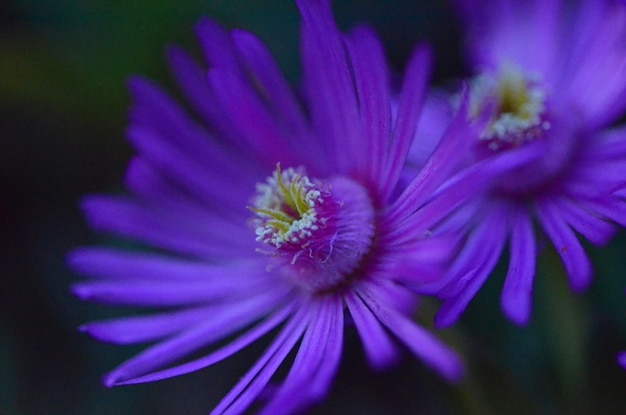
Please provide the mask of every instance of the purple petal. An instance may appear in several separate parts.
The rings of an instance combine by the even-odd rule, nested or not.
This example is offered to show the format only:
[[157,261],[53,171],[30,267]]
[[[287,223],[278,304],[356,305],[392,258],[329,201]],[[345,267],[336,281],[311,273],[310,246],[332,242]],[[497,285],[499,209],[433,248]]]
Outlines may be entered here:
[[399,178],[409,153],[417,128],[418,123],[425,99],[427,83],[430,77],[431,55],[430,50],[425,46],[420,46],[414,52],[405,70],[405,77],[399,99],[397,114],[395,121],[392,139],[388,147],[389,154],[386,160],[384,174],[379,180],[384,183],[383,188],[387,190],[382,200],[388,200]]
[[617,356],[618,363],[625,369],[626,369],[626,352],[619,352]]
[[463,365],[456,353],[443,344],[435,337],[405,317],[389,307],[376,300],[377,297],[376,292],[377,287],[371,285],[359,291],[363,300],[380,321],[408,347],[414,354],[422,359],[424,363],[431,367],[438,372],[445,378],[450,381],[458,381],[463,375]]
[[208,159],[212,161],[207,166],[214,168],[208,171],[227,178],[232,175],[236,177],[243,172],[250,172],[250,166],[233,163],[246,156],[253,157],[252,153],[234,153],[223,141],[218,145],[215,139],[208,133],[206,129],[189,117],[188,113],[165,92],[152,82],[137,77],[129,79],[128,86],[133,98],[133,105],[130,112],[131,128],[136,127],[149,132],[153,135],[152,140],[164,146],[166,141],[175,142],[176,152],[200,164],[200,172]]
[[554,208],[564,220],[571,227],[595,245],[605,245],[611,237],[615,234],[616,230],[614,226],[601,218],[579,206],[572,200],[558,200],[553,202]]
[[457,260],[451,267],[450,274],[454,278],[439,294],[445,301],[436,316],[435,323],[437,327],[445,327],[453,324],[464,310],[491,273],[502,251],[508,232],[506,206],[495,206],[471,234],[466,246],[462,251]]
[[578,204],[586,210],[599,216],[615,222],[624,227],[626,227],[626,203],[622,200],[612,196],[601,198],[584,200],[577,200]]
[[230,299],[234,292],[241,296],[251,294],[269,288],[273,285],[270,281],[259,278],[259,281],[249,281],[244,288],[236,281],[237,273],[225,274],[222,279],[203,281],[168,281],[164,282],[145,280],[137,280],[106,282],[93,282],[77,283],[72,286],[72,292],[82,300],[88,300],[117,305],[154,306],[166,307],[171,306],[181,306],[202,303],[219,300]]
[[340,361],[343,343],[344,323],[344,311],[343,298],[336,296],[330,300],[332,308],[330,312],[331,320],[328,327],[327,344],[325,354],[322,360],[324,363],[318,370],[316,376],[311,383],[311,391],[312,399],[319,400],[327,394],[331,382],[337,370]]
[[260,323],[252,328],[246,331],[235,340],[203,357],[161,371],[153,372],[147,375],[133,378],[128,380],[117,382],[116,385],[123,385],[150,382],[169,378],[197,371],[212,365],[233,355],[261,337],[282,323],[293,310],[295,304],[288,304],[287,306],[280,308]]
[[[168,210],[176,212],[181,216],[193,217],[201,224],[212,227],[214,223],[218,227],[232,226],[231,235],[238,234],[243,237],[251,231],[240,225],[248,220],[250,214],[249,210],[242,207],[248,203],[244,192],[239,192],[240,196],[230,191],[230,181],[225,181],[219,187],[221,191],[221,195],[215,199],[208,201],[184,186],[183,186],[165,177],[152,165],[144,159],[136,157],[129,162],[126,173],[125,182],[128,189],[141,200],[149,204]],[[242,189],[246,186],[238,186]]]
[[212,307],[202,307],[149,315],[132,317],[120,318],[112,320],[93,322],[82,325],[79,329],[100,341],[118,344],[130,344],[146,342],[157,340],[176,333],[184,329],[195,325],[210,316],[212,311]]
[[519,206],[511,213],[510,261],[509,266],[501,296],[501,306],[506,316],[511,320],[520,325],[526,324],[530,318],[532,285],[535,272],[536,256],[535,237],[531,220],[523,207]]
[[239,260],[237,264],[221,265],[210,264],[205,262],[169,257],[157,254],[129,252],[107,248],[79,248],[72,251],[68,256],[68,265],[77,272],[84,275],[112,280],[130,280],[134,281],[143,280],[149,282],[175,282],[184,284],[190,281],[195,282],[218,280],[228,273],[238,275],[237,279],[244,279],[248,275],[254,275],[253,279],[257,279],[256,274],[265,267],[265,262],[255,260],[247,262]]
[[292,413],[310,403],[323,397],[326,393],[337,367],[340,358],[343,333],[343,311],[341,297],[330,297],[322,300],[319,309],[315,311],[316,316],[307,329],[292,366],[282,386],[260,414]]
[[[147,243],[151,245],[168,249],[178,252],[184,255],[193,255],[202,257],[244,255],[254,255],[254,236],[251,231],[247,237],[241,237],[241,231],[233,230],[232,224],[225,222],[218,222],[212,221],[210,229],[195,218],[182,216],[174,212],[166,210],[158,210],[153,206],[145,206],[125,199],[103,196],[91,196],[84,199],[82,205],[88,220],[93,228],[102,231],[111,232]],[[241,227],[245,229],[244,222]]]
[[229,32],[217,23],[207,18],[202,18],[195,27],[195,31],[204,55],[206,61],[210,67],[227,69],[233,72],[240,72],[241,66],[231,40]]
[[459,162],[467,157],[469,145],[473,140],[473,130],[466,121],[467,115],[468,94],[464,94],[461,108],[457,112],[433,153],[429,158],[420,172],[410,183],[389,209],[387,221],[396,221],[409,215],[423,205],[432,195],[434,190],[442,184],[453,172],[459,168]]
[[392,246],[391,249],[397,252],[395,268],[394,273],[398,274],[398,279],[412,289],[420,291],[419,286],[437,284],[442,281],[443,273],[447,268],[457,251],[461,236],[458,232],[454,236],[450,235],[443,236],[439,235],[424,236],[424,238],[399,246]]
[[272,310],[280,308],[284,300],[284,292],[270,292],[272,291],[236,301],[233,300],[214,311],[209,319],[147,349],[119,366],[105,377],[105,385],[110,386],[146,374],[171,363],[203,347],[211,344],[239,331],[248,325],[261,318]]
[[[148,81],[140,78],[132,78],[129,82],[129,88],[133,97],[133,105],[130,112],[131,123],[128,131],[139,130],[143,135],[128,137],[140,151],[145,151],[157,165],[171,163],[173,158],[177,157],[177,163],[191,163],[198,178],[194,179],[193,174],[183,178],[179,184],[183,187],[188,186],[187,181],[195,184],[199,190],[191,187],[202,196],[207,188],[209,196],[214,194],[209,187],[200,183],[196,184],[200,179],[213,181],[219,178],[225,185],[248,180],[257,174],[257,165],[253,153],[249,151],[234,151],[235,147],[223,137],[230,138],[227,133],[232,129],[228,124],[216,138],[207,131],[211,131],[216,127],[212,122],[209,130],[195,121],[159,87]],[[173,174],[184,168],[175,164],[169,174]],[[173,156],[163,151],[163,147],[171,149]],[[224,117],[220,109],[219,121],[223,121]]]
[[304,333],[311,319],[311,310],[307,305],[303,305],[288,322],[260,358],[222,400],[211,413],[211,415],[222,414],[241,414],[255,399],[267,384],[277,369]]
[[[217,200],[230,205],[234,209],[238,208],[243,209],[249,197],[254,191],[254,179],[257,175],[242,175],[249,167],[229,175],[225,173],[233,167],[221,170],[221,165],[228,160],[233,161],[231,157],[223,157],[218,152],[204,159],[198,157],[199,153],[192,155],[182,153],[180,147],[173,138],[177,135],[166,137],[149,128],[133,125],[127,131],[128,138],[138,151],[141,157],[145,159],[169,179],[173,181],[182,189],[186,189],[208,203],[213,203]],[[191,136],[193,132],[186,130],[179,130],[177,136]],[[242,165],[242,156],[236,163]],[[257,162],[251,165],[258,166]]]
[[588,138],[593,142],[591,143],[585,154],[585,160],[591,160],[600,163],[608,161],[619,161],[626,158],[626,127],[622,126],[615,128],[601,131]]
[[562,78],[567,82],[563,85],[564,99],[577,104],[592,129],[607,125],[621,115],[626,105],[626,50],[623,40],[626,35],[626,10],[625,6],[605,1],[583,1],[578,8],[578,17],[570,26],[568,32],[571,36],[568,47],[573,52],[566,67],[574,73]]
[[368,27],[358,27],[345,37],[347,49],[350,57],[359,104],[361,117],[361,122],[365,129],[362,137],[352,135],[348,138],[357,139],[349,144],[353,161],[353,169],[357,178],[369,188],[373,189],[374,199],[377,200],[383,189],[375,187],[380,185],[380,177],[383,160],[382,156],[389,143],[391,136],[391,102],[389,90],[389,80],[385,57],[380,42],[376,36]]
[[236,142],[242,151],[250,151],[268,172],[272,171],[278,161],[290,167],[296,165],[292,153],[284,149],[289,146],[288,134],[280,129],[250,83],[227,70],[213,69],[209,71],[209,82],[217,97],[219,105],[223,108],[231,126],[232,134],[231,140]]
[[431,201],[408,218],[399,223],[390,222],[388,214],[384,215],[382,222],[383,226],[390,226],[392,230],[385,236],[385,241],[394,241],[399,244],[409,241],[419,235],[427,233],[472,197],[479,195],[491,185],[496,178],[521,165],[525,165],[540,156],[542,147],[538,146],[526,146],[519,150],[505,152],[472,165],[456,175],[437,190]]
[[265,45],[255,36],[247,32],[239,30],[233,30],[231,36],[235,47],[244,65],[251,71],[251,75],[258,84],[258,91],[263,99],[269,104],[274,115],[288,126],[288,131],[292,131],[295,136],[300,135],[308,128],[306,119],[301,109],[301,105],[294,96],[289,85],[282,74],[278,66]]
[[345,173],[351,162],[349,148],[344,148],[345,143],[352,142],[361,131],[355,131],[355,126],[360,126],[358,114],[358,106],[351,73],[342,38],[335,25],[328,0],[300,0],[296,2],[302,17],[302,34],[303,74],[305,91],[310,107],[311,116],[316,129],[319,133],[320,145],[327,151],[328,161],[333,170]]
[[592,274],[591,264],[580,243],[575,235],[564,220],[560,216],[559,212],[554,209],[551,205],[547,204],[536,203],[536,214],[544,230],[554,245],[563,262],[572,289],[579,292],[585,290],[591,282]]
[[216,102],[213,94],[209,87],[206,77],[206,69],[202,67],[196,62],[183,50],[177,47],[169,47],[167,51],[168,62],[171,70],[185,98],[189,101],[193,108],[207,125],[222,125],[223,112]]
[[468,50],[471,63],[477,68],[494,67],[505,61],[521,66],[530,72],[546,74],[555,66],[554,58],[560,46],[557,25],[562,19],[563,12],[560,6],[560,1],[553,0],[525,1],[498,0],[487,3],[475,0],[456,0],[460,16],[467,27]]
[[377,370],[385,368],[396,362],[398,358],[398,354],[397,349],[379,322],[369,309],[357,295],[353,293],[347,293],[345,300],[362,342],[370,365]]
[[424,166],[444,135],[448,127],[451,123],[454,117],[454,109],[450,103],[450,98],[449,94],[442,91],[436,91],[430,90],[426,98],[420,119],[417,128],[416,136],[409,153],[406,168],[411,171],[415,169],[419,172]]

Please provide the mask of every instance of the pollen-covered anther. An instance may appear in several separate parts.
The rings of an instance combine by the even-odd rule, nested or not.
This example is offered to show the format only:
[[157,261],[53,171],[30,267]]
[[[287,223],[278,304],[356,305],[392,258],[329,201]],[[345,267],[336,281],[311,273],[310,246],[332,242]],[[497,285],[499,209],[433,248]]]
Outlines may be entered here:
[[276,169],[266,182],[258,184],[256,189],[257,195],[254,199],[254,206],[248,208],[258,215],[254,221],[256,228],[256,240],[273,245],[278,248],[288,243],[293,244],[302,244],[324,225],[325,219],[319,216],[317,208],[323,203],[327,190],[323,189],[321,185],[313,183],[304,173],[302,169],[298,170],[291,168],[282,171],[279,163]]
[[256,195],[253,199],[254,206],[248,208],[256,213],[253,222],[257,240],[270,249],[258,250],[272,257],[271,267],[283,277],[308,292],[327,292],[341,286],[351,279],[370,249],[375,231],[375,211],[366,188],[356,181],[344,176],[333,176],[323,180],[310,179],[302,168],[296,169],[290,168],[283,170],[278,164],[276,169],[266,181],[257,185]]
[[486,129],[480,137],[490,150],[498,151],[502,149],[519,147],[542,136],[551,127],[547,114],[547,92],[539,80],[524,74],[516,67],[509,65],[504,65],[500,70],[497,76],[482,75],[474,79],[472,83],[471,115],[477,117],[489,103],[495,105],[492,117]]

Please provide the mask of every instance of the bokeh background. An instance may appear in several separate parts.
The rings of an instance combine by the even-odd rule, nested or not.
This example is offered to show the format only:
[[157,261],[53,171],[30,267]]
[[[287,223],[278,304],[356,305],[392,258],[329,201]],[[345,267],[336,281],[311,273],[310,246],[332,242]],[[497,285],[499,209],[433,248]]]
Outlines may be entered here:
[[[100,383],[100,376],[141,348],[103,345],[78,332],[76,327],[89,320],[120,315],[125,311],[80,302],[69,294],[68,286],[78,278],[64,266],[64,256],[71,247],[111,242],[86,228],[78,206],[79,197],[92,192],[123,192],[120,182],[132,151],[124,138],[126,110],[129,104],[124,82],[130,74],[141,73],[173,89],[163,58],[164,46],[171,41],[197,51],[191,28],[200,15],[208,15],[227,26],[248,29],[266,41],[289,78],[296,83],[299,76],[297,9],[291,0],[5,0],[0,3],[0,415],[27,414],[207,414],[261,352],[263,343],[205,371],[153,384],[106,389]],[[311,410],[311,414],[626,414],[626,372],[615,365],[615,352],[626,347],[626,260],[626,237],[622,232],[604,249],[589,247],[597,273],[592,288],[582,295],[570,295],[556,256],[547,245],[541,257],[534,298],[534,312],[530,326],[521,329],[505,321],[498,308],[503,269],[498,270],[470,306],[458,326],[438,333],[464,355],[469,370],[466,380],[455,386],[446,384],[407,354],[400,367],[376,375],[366,367],[356,333],[347,332],[342,364],[328,400]],[[339,25],[343,28],[365,21],[380,33],[393,69],[401,71],[415,42],[430,41],[436,52],[435,85],[467,74],[460,57],[460,32],[448,4],[441,0],[334,0],[334,8]],[[416,318],[429,326],[437,303],[425,300]]]

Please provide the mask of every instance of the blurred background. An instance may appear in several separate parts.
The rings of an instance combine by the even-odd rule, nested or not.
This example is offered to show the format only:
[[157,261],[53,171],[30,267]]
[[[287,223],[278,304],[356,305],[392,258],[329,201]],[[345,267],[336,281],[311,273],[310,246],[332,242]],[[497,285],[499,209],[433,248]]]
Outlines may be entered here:
[[[96,342],[75,330],[82,322],[121,314],[125,311],[83,303],[69,295],[68,286],[78,278],[64,266],[64,255],[73,247],[107,242],[87,228],[77,206],[82,194],[121,191],[121,179],[132,151],[124,138],[126,110],[129,104],[124,82],[130,74],[142,73],[173,90],[163,57],[164,46],[171,41],[197,52],[192,29],[200,15],[208,15],[229,27],[239,27],[254,32],[269,45],[289,79],[296,82],[299,76],[297,9],[291,0],[20,0],[0,2],[0,415],[29,414],[204,414],[209,412],[262,351],[263,343],[211,368],[194,374],[157,383],[108,389],[101,386],[100,376],[142,348],[112,346]],[[503,270],[491,277],[456,327],[437,333],[464,355],[469,375],[459,386],[448,385],[409,355],[398,368],[375,375],[366,366],[356,334],[347,332],[342,364],[328,400],[311,410],[311,414],[609,414],[626,412],[626,372],[615,364],[615,353],[626,348],[625,235],[620,233],[604,250],[589,247],[597,274],[590,291],[578,297],[569,293],[555,254],[548,247],[542,255],[536,284],[532,323],[523,329],[506,322],[498,309]],[[436,52],[435,85],[466,74],[459,53],[459,30],[447,3],[442,0],[334,0],[337,23],[345,29],[358,22],[366,22],[380,33],[393,69],[401,71],[415,42],[430,41]],[[437,304],[426,300],[417,318],[428,326]]]

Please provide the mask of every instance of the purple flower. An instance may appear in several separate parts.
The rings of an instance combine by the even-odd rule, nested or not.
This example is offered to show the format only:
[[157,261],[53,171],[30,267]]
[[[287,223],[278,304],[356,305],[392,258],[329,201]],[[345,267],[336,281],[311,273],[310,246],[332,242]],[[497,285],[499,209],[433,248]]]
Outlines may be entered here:
[[620,365],[625,369],[626,369],[626,351],[622,351],[617,354],[617,360]]
[[[119,344],[154,343],[143,352],[120,365],[103,379],[107,386],[155,381],[199,370],[228,357],[276,328],[277,334],[260,358],[218,405],[213,413],[241,413],[258,397],[291,352],[296,356],[283,382],[273,390],[262,413],[290,413],[324,397],[340,359],[344,326],[353,323],[360,336],[371,367],[384,368],[398,357],[393,336],[447,379],[457,380],[463,369],[457,355],[408,318],[415,296],[405,287],[438,278],[459,238],[432,235],[431,230],[473,193],[473,189],[511,164],[507,162],[475,165],[442,187],[460,160],[458,150],[472,133],[463,112],[455,119],[421,172],[407,183],[402,172],[421,109],[430,63],[428,51],[419,47],[409,62],[400,94],[392,94],[381,45],[372,32],[362,26],[343,36],[334,25],[328,1],[298,0],[302,17],[303,101],[293,94],[266,49],[252,34],[238,30],[228,32],[206,18],[195,27],[209,70],[205,70],[179,48],[169,49],[169,62],[191,110],[190,114],[149,81],[134,77],[129,84],[133,99],[128,137],[137,152],[125,177],[130,196],[89,196],[82,203],[89,222],[97,230],[120,235],[152,248],[132,252],[109,248],[79,248],[69,255],[71,268],[91,278],[72,287],[80,299],[153,309],[152,314],[88,323],[81,328],[99,340]],[[208,354],[184,362],[185,357],[212,346]]]
[[507,241],[510,249],[509,266],[501,297],[501,305],[506,316],[517,324],[524,324],[529,320],[537,250],[537,230],[546,235],[559,253],[573,291],[583,291],[590,284],[592,273],[590,262],[579,240],[578,235],[597,245],[605,244],[615,231],[615,224],[626,225],[625,185],[626,181],[626,127],[608,128],[623,114],[626,103],[626,10],[623,4],[613,1],[586,0],[564,5],[555,0],[509,1],[484,2],[471,0],[456,0],[456,5],[466,27],[469,62],[476,75],[471,81],[470,118],[489,112],[491,117],[485,129],[474,142],[468,163],[481,161],[506,153],[511,155],[535,152],[535,159],[497,179],[488,195],[465,208],[464,219],[472,227],[463,250],[453,265],[448,279],[430,290],[437,290],[444,303],[437,317],[438,326],[449,325],[457,319],[493,269]]

